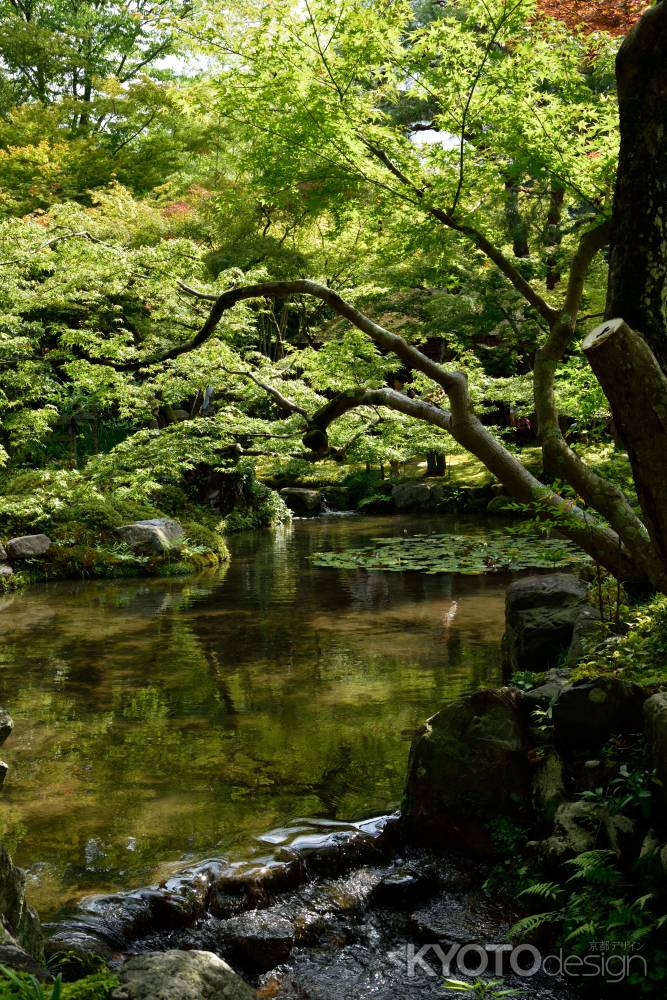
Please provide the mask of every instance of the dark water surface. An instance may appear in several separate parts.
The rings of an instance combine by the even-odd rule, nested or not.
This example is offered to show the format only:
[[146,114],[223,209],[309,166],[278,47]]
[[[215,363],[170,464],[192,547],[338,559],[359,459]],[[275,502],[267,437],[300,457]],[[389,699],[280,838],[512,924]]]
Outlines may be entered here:
[[296,522],[278,532],[235,537],[227,572],[193,578],[52,584],[0,601],[0,702],[15,719],[15,730],[3,753],[11,767],[0,802],[1,837],[29,873],[29,896],[45,917],[86,893],[147,883],[171,865],[213,853],[240,857],[258,834],[300,816],[357,819],[399,806],[410,738],[417,725],[444,703],[465,691],[497,682],[506,578],[330,570],[311,566],[306,555],[317,550],[357,547],[378,536],[434,531],[483,532],[481,520],[335,517]]

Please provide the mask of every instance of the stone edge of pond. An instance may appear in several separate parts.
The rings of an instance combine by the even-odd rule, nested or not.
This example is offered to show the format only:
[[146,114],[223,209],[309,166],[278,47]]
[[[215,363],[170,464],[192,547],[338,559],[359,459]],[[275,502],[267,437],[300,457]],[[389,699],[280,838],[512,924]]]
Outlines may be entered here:
[[[141,888],[85,897],[71,914],[43,925],[46,933],[45,954],[49,956],[64,952],[94,952],[109,962],[131,949],[133,943],[150,932],[188,927],[206,913],[213,894],[231,896],[240,910],[267,907],[276,894],[294,889],[318,876],[340,874],[374,860],[386,858],[396,847],[400,816],[392,814],[348,824],[305,820],[272,851],[232,863],[223,858],[207,859],[179,870],[159,883]],[[275,834],[271,831],[257,840],[261,842]]]

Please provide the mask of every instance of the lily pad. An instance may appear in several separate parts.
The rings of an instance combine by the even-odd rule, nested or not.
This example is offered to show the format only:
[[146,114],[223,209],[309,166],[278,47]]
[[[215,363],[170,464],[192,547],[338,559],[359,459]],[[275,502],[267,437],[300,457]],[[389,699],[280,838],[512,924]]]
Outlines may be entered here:
[[565,568],[587,561],[588,557],[574,544],[566,540],[545,537],[538,535],[515,535],[501,529],[490,529],[483,535],[436,534],[377,538],[372,546],[336,552],[317,552],[309,557],[315,565],[326,568],[343,569],[365,569],[369,571],[417,571],[429,574],[452,573],[471,575],[499,572],[511,572],[532,568]]

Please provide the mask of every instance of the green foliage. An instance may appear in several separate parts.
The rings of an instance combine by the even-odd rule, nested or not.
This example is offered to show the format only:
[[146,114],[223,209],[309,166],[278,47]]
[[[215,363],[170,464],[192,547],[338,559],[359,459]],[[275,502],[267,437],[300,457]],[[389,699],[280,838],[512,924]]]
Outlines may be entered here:
[[43,984],[33,976],[25,973],[17,973],[0,965],[0,972],[3,978],[0,982],[0,1000],[110,1000],[112,992],[120,983],[116,976],[107,971],[99,971],[74,983],[64,983],[58,974],[53,984]]
[[106,971],[94,974],[74,983],[65,984],[63,988],[63,1000],[110,1000],[112,992],[119,984],[119,978]]
[[6,998],[18,998],[18,1000],[63,1000],[63,987],[62,978],[59,974],[52,985],[46,985],[42,983],[34,976],[24,973],[17,973],[6,967],[0,965],[0,974],[4,979],[4,984],[0,983],[0,990],[4,990]]
[[492,843],[499,857],[504,858],[513,857],[525,844],[528,834],[527,828],[518,825],[510,817],[502,816],[489,822],[488,829]]
[[462,993],[469,997],[480,998],[498,998],[516,996],[524,992],[523,990],[512,988],[503,988],[503,979],[485,980],[478,980],[471,982],[452,979],[448,979],[443,982],[443,987],[446,991]]
[[530,690],[541,685],[544,681],[546,675],[543,673],[528,671],[517,671],[510,677],[510,685],[521,690]]
[[588,678],[609,673],[620,673],[624,678],[648,686],[665,683],[667,679],[667,597],[660,595],[648,602],[625,612],[626,634],[615,637],[610,641],[606,639],[590,644],[574,673],[575,678]]
[[629,884],[614,852],[607,850],[591,850],[579,855],[566,864],[574,871],[564,884],[533,881],[518,894],[521,898],[537,905],[548,903],[549,910],[531,914],[516,922],[510,933],[514,939],[524,939],[545,926],[555,929],[557,943],[574,954],[585,954],[600,941],[608,942],[616,954],[626,954],[640,947],[650,970],[650,978],[644,979],[639,973],[631,972],[628,984],[651,996],[661,996],[667,976],[667,950],[664,946],[664,927],[667,923],[664,898],[654,893],[637,894],[637,887]]
[[580,797],[584,800],[602,806],[612,815],[619,813],[632,813],[645,820],[649,819],[653,810],[654,795],[660,786],[655,771],[643,768],[631,769],[624,762],[619,768],[617,775],[608,782],[607,786],[584,791]]

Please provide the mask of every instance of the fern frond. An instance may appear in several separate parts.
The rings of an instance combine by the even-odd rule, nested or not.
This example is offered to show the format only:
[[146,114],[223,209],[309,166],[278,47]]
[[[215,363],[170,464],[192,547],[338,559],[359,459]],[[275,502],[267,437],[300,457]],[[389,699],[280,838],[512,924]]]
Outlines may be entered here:
[[556,910],[530,915],[519,920],[510,928],[509,935],[512,938],[523,938],[545,924],[558,922],[561,918],[560,912]]
[[519,897],[530,896],[534,896],[556,902],[562,893],[562,889],[557,883],[550,882],[536,883],[519,892]]

